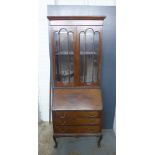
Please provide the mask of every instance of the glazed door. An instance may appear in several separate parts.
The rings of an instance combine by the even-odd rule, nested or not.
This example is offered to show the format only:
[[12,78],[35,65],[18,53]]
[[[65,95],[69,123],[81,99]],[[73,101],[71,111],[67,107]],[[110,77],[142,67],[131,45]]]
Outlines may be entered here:
[[57,86],[74,86],[75,84],[75,74],[74,70],[75,64],[74,58],[75,60],[75,51],[76,33],[76,27],[72,26],[52,26],[51,28],[52,40],[51,38],[52,42],[53,60],[53,73],[54,85]]
[[77,27],[78,36],[79,54],[79,83],[80,85],[89,86],[94,86],[99,85],[100,79],[101,69],[102,47],[102,27],[100,26],[81,26]]
[[52,47],[53,55],[52,53],[53,59],[53,73],[54,85],[57,86],[98,86],[100,81],[101,70],[102,48],[102,26],[51,26],[52,42]]

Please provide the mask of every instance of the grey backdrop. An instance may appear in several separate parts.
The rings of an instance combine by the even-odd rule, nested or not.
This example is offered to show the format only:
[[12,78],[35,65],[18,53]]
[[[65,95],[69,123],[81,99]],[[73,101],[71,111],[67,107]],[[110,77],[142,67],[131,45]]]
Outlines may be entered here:
[[47,9],[47,14],[48,16],[52,15],[59,16],[71,16],[76,15],[74,16],[83,15],[106,16],[106,19],[104,20],[103,45],[103,54],[102,75],[102,81],[101,86],[103,94],[103,108],[104,106],[103,115],[103,128],[108,129],[113,128],[113,124],[115,112],[116,98],[116,7],[114,6],[59,6],[50,5]]

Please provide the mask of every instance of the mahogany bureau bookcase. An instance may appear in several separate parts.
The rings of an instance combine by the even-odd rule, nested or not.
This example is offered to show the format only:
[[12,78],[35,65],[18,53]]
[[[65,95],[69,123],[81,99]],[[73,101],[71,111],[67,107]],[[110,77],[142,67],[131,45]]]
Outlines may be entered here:
[[98,145],[99,147],[102,137],[102,109],[103,111],[102,95],[100,87],[101,75],[102,54],[103,20],[106,18],[103,16],[48,16],[49,24],[49,43],[51,54],[50,52],[51,74],[52,78],[51,83],[51,101],[50,114],[52,111],[53,125],[53,138],[55,142],[55,147],[57,147],[57,142],[56,138],[61,137],[68,136],[72,136],[76,137],[81,136],[99,136]]

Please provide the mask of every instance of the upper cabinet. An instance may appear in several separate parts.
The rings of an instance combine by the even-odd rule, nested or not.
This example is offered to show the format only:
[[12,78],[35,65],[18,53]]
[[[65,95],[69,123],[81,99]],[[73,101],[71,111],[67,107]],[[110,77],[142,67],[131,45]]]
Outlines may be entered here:
[[49,21],[50,47],[52,51],[52,61],[53,83],[55,87],[78,87],[83,86],[87,87],[94,86],[99,86],[100,82],[102,57],[102,43],[103,19],[106,17],[61,17],[52,17],[48,17]]

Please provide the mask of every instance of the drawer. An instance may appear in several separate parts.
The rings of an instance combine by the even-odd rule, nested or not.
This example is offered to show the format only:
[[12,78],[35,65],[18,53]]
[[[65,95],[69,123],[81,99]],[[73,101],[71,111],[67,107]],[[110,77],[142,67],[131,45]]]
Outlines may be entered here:
[[101,131],[101,127],[99,126],[54,126],[54,132],[57,133],[100,133]]
[[57,112],[53,112],[53,115],[54,119],[57,118],[77,118],[84,117],[93,118],[97,118],[101,117],[101,111],[77,111],[79,112],[75,111],[67,111],[63,112],[55,111]]
[[99,118],[63,118],[59,119],[61,118],[57,118],[53,120],[54,125],[100,125],[101,123],[101,119]]

